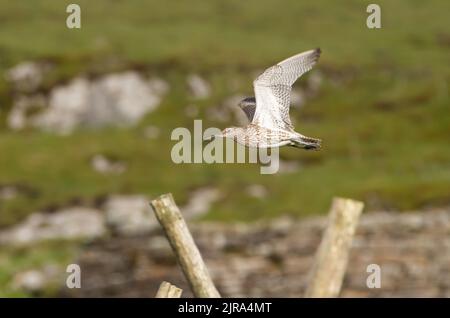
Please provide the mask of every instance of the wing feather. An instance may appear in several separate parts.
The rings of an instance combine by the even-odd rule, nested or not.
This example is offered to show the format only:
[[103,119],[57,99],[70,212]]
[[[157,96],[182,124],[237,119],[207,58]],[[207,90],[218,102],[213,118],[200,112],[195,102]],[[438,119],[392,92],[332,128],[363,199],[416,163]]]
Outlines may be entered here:
[[264,71],[254,82],[254,88],[256,100],[256,108],[252,123],[268,128],[275,128],[289,130],[294,130],[289,115],[291,86],[299,77],[311,69],[317,61],[321,53],[320,49],[314,49],[298,54],[282,61]]

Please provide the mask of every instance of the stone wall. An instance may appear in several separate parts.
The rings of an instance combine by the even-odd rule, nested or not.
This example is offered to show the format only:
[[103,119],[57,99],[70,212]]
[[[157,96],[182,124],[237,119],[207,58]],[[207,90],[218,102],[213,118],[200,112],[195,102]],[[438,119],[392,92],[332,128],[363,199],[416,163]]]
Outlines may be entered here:
[[[422,212],[398,213],[372,212],[363,215],[355,238],[341,296],[348,297],[450,297],[450,208]],[[228,297],[302,297],[307,283],[308,273],[326,221],[325,217],[299,221],[286,218],[280,218],[266,223],[229,225],[205,223],[190,224],[193,235],[221,294]],[[161,281],[166,280],[184,289],[184,298],[192,296],[164,236],[158,230],[145,236],[103,238],[85,247],[78,260],[82,270],[82,288],[77,290],[62,289],[61,296],[120,296],[153,297]],[[366,288],[367,266],[374,263],[381,267],[381,289]]]

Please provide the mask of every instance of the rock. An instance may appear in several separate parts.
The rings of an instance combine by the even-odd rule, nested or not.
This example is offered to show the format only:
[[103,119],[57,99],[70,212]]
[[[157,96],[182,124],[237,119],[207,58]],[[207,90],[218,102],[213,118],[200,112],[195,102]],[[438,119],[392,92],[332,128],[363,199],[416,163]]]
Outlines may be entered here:
[[41,83],[45,74],[53,67],[48,63],[44,63],[27,61],[19,64],[15,66],[6,72],[6,79],[11,82],[18,91],[27,92],[31,92],[37,89]]
[[49,104],[46,110],[30,119],[32,125],[47,131],[57,132],[61,134],[67,134],[71,132],[79,125],[80,125],[89,112],[91,107],[99,107],[96,105],[91,105],[89,100],[91,95],[90,88],[90,84],[88,80],[84,78],[76,78],[68,84],[63,86],[58,86],[51,91],[49,99]]
[[150,201],[147,197],[139,195],[116,195],[111,197],[110,197],[104,206],[106,213],[106,222],[115,232],[121,235],[134,235],[148,233],[159,225],[152,210],[149,204]]
[[12,288],[23,290],[27,292],[32,293],[42,292],[47,287],[51,284],[55,284],[59,273],[60,272],[57,266],[52,265],[48,265],[41,269],[33,269],[17,273],[13,278],[12,283]]
[[[51,213],[43,213],[37,212],[32,214],[21,223],[0,232],[0,245],[27,245],[45,240],[60,239],[91,239],[102,237],[107,231],[107,225],[115,233],[121,236],[130,236],[147,234],[160,227],[150,206],[150,199],[143,195],[113,195],[102,205],[101,210],[85,207],[74,207],[62,209]],[[209,212],[210,206],[220,198],[220,194],[217,188],[204,187],[195,190],[191,193],[189,201],[185,205],[180,207],[184,216],[187,220]],[[16,194],[12,188],[0,187],[0,194],[4,193],[6,198]],[[110,169],[101,168],[101,171],[112,171]]]
[[44,273],[40,271],[36,270],[28,270],[30,271],[23,272],[16,275],[13,280],[13,287],[17,289],[22,289],[28,292],[35,292],[43,290],[46,284],[46,279]]
[[262,199],[266,197],[268,193],[267,189],[262,185],[256,184],[251,184],[253,185],[249,185],[246,189],[247,194],[252,197],[260,199]]
[[14,130],[20,130],[26,128],[27,124],[27,114],[31,111],[35,111],[44,108],[47,103],[45,96],[41,94],[38,94],[29,96],[24,95],[20,96],[14,101],[14,104],[8,116],[7,121],[8,127]]
[[[191,222],[189,227],[217,287],[224,297],[302,297],[307,286],[309,273],[327,221],[326,217],[317,217],[301,220],[284,217],[267,221],[248,224],[230,223]],[[341,297],[357,296],[368,297],[428,296],[443,297],[450,295],[450,251],[446,242],[450,234],[450,229],[444,221],[450,219],[450,207],[442,210],[431,210],[413,214],[376,212],[362,214],[355,238],[358,244],[352,248]],[[129,238],[115,237],[109,240],[103,240],[86,247],[78,262],[84,271],[84,288],[77,290],[63,290],[73,296],[97,297],[106,295],[143,297],[155,293],[162,280],[170,281],[185,290],[183,297],[192,296],[164,236],[158,231],[154,231],[145,236]],[[369,264],[378,264],[381,268],[381,289],[369,289],[365,283],[369,274],[366,270]],[[110,280],[111,276],[123,278],[116,284]],[[398,231],[403,229],[407,235],[398,235]],[[137,278],[136,273],[141,273]]]
[[220,191],[215,188],[206,187],[202,187],[204,188],[199,188],[195,190],[190,194],[188,203],[184,206],[180,207],[182,213],[185,218],[190,218],[205,214],[208,212],[212,204],[217,201],[220,197]]
[[92,109],[85,118],[91,125],[96,126],[111,123],[121,125],[133,125],[148,112],[154,110],[160,101],[158,94],[162,92],[158,85],[155,90],[136,72],[127,72],[125,73],[108,75],[94,83],[91,89],[92,103]]
[[155,77],[151,78],[147,81],[147,82],[149,86],[153,93],[159,96],[163,96],[163,95],[167,94],[170,89],[170,88],[169,84],[165,81],[159,78]]
[[90,208],[74,207],[72,208],[63,209],[51,214],[37,213],[30,215],[24,222],[17,225],[0,233],[0,244],[19,245],[31,244],[45,240],[58,239],[91,239],[102,236],[105,232],[104,221],[100,211]]
[[209,83],[204,80],[203,78],[196,74],[192,74],[187,77],[187,82],[190,92],[194,98],[201,99],[205,99],[209,97],[211,93],[211,89]]
[[67,84],[59,86],[53,89],[49,96],[48,106],[45,110],[29,119],[32,126],[45,130],[62,134],[67,134],[79,127],[90,127],[97,128],[109,125],[120,126],[130,126],[135,124],[144,116],[155,109],[160,102],[161,98],[168,90],[168,84],[159,79],[146,80],[137,72],[128,71],[123,73],[106,75],[98,79],[91,81],[82,77],[76,78]]
[[100,155],[95,155],[91,160],[91,165],[93,169],[97,172],[104,174],[120,174],[126,171],[126,164],[120,161],[110,159],[104,156],[99,154]]
[[[159,224],[150,206],[150,199],[143,195],[114,195],[107,200],[103,207],[106,214],[106,224],[111,227],[114,232],[122,236],[129,236],[147,234],[156,228],[159,228]],[[192,192],[186,205],[180,207],[180,209],[187,220],[209,212],[211,205],[220,198],[220,194],[218,190],[214,188],[205,187],[197,189]]]

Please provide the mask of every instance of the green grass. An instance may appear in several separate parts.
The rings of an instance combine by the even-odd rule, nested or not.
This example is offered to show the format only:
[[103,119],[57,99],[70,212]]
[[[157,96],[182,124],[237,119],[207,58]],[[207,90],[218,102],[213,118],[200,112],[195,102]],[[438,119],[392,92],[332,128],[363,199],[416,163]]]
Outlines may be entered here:
[[55,266],[57,272],[50,285],[40,296],[50,296],[55,294],[59,288],[63,285],[66,278],[66,269],[67,265],[71,264],[78,250],[74,242],[44,242],[29,248],[20,248],[16,247],[12,248],[3,248],[0,252],[0,297],[28,297],[33,295],[14,286],[14,276],[19,273],[29,270],[36,269],[42,269],[46,266],[50,265]]
[[[68,1],[35,1],[27,4],[0,0],[0,70],[4,70],[25,59],[49,59],[58,65],[40,88],[44,90],[79,73],[96,74],[133,67],[142,68],[169,81],[172,89],[160,108],[135,128],[76,132],[73,136],[61,137],[35,131],[13,132],[3,129],[0,136],[0,184],[25,184],[34,193],[1,203],[0,225],[12,224],[32,211],[83,202],[90,204],[109,193],[144,193],[154,196],[171,191],[180,202],[185,202],[190,189],[204,185],[216,185],[226,194],[206,218],[225,220],[250,220],[284,214],[303,215],[325,212],[333,195],[347,196],[366,201],[370,208],[408,209],[449,202],[450,168],[448,97],[449,80],[448,45],[437,40],[449,36],[447,16],[449,5],[441,1],[381,1],[383,29],[371,31],[365,27],[367,2],[349,1],[344,5],[329,1],[311,3],[296,1],[234,1],[209,1],[169,2],[167,6],[157,2],[78,1],[82,9],[82,30],[70,30],[65,27],[65,7]],[[192,127],[192,120],[184,117],[182,109],[190,102],[202,108],[199,117],[205,119],[206,109],[219,103],[232,94],[241,93],[251,94],[251,82],[254,72],[292,54],[320,46],[324,52],[316,70],[323,72],[324,82],[318,95],[301,110],[292,112],[302,133],[324,139],[324,150],[317,154],[283,148],[281,157],[302,162],[302,170],[294,174],[261,176],[255,165],[174,165],[170,158],[170,151],[175,142],[170,141],[171,129],[182,126]],[[130,168],[122,176],[102,176],[90,169],[90,158],[99,152],[124,160]],[[188,96],[184,81],[186,74],[196,70],[213,83],[213,95],[208,101],[194,102]],[[249,183],[260,183],[268,188],[270,196],[265,200],[249,199],[242,189]],[[142,138],[142,129],[148,123],[162,127],[162,134],[156,141]],[[3,79],[0,84],[4,113],[10,106],[11,98],[8,85]],[[203,125],[225,126],[218,123],[205,121]]]
[[[321,95],[300,111],[293,111],[296,121],[304,123],[299,126],[305,134],[324,138],[324,149],[318,153],[305,152],[294,149],[281,149],[282,158],[299,161],[303,167],[298,173],[278,175],[260,175],[258,165],[194,164],[175,165],[170,158],[171,147],[177,142],[170,140],[170,132],[177,126],[192,127],[192,119],[169,118],[182,105],[187,105],[186,99],[179,102],[169,97],[160,108],[136,128],[78,132],[71,136],[60,137],[33,131],[18,133],[4,132],[0,137],[1,156],[2,182],[24,184],[36,190],[37,194],[8,201],[3,207],[4,215],[1,220],[3,224],[12,223],[18,218],[34,210],[67,205],[75,201],[90,204],[110,193],[144,193],[154,196],[171,191],[181,203],[186,201],[191,188],[206,185],[216,185],[225,193],[224,200],[216,204],[207,218],[229,220],[250,220],[287,213],[297,215],[325,212],[333,195],[347,196],[367,201],[370,208],[383,208],[409,209],[437,203],[442,204],[448,202],[448,187],[450,180],[448,137],[449,116],[441,116],[447,111],[447,104],[439,95],[439,83],[429,82],[414,85],[426,87],[416,93],[392,84],[390,88],[383,88],[383,97],[374,96],[363,88],[367,81],[374,81],[363,74],[359,79],[340,87],[324,84]],[[99,152],[126,162],[129,169],[122,175],[103,176],[90,169],[90,159]],[[249,199],[243,190],[246,184],[259,183],[268,187],[270,196],[265,200]],[[150,140],[143,137],[142,130],[148,122],[163,128],[159,139]],[[429,91],[430,98],[426,102],[415,105],[409,101],[424,90]],[[381,107],[385,102],[392,106],[388,110]],[[172,98],[179,98],[176,86]],[[206,121],[204,127],[218,124]],[[203,117],[208,105],[202,106]],[[352,96],[348,92],[351,86]]]
[[[153,196],[172,191],[178,203],[186,203],[190,190],[200,186],[214,185],[222,191],[223,197],[203,219],[230,221],[242,220],[249,221],[287,214],[297,216],[325,213],[333,196],[346,196],[364,201],[369,209],[413,209],[450,203],[449,91],[450,67],[448,62],[450,37],[448,18],[450,3],[441,0],[423,1],[377,1],[382,9],[382,30],[370,30],[365,27],[367,1],[279,1],[275,0],[187,1],[76,1],[82,7],[82,30],[70,30],[65,27],[67,1],[44,0],[27,2],[0,0],[0,74],[23,60],[50,60],[56,65],[39,88],[43,93],[79,74],[95,75],[132,68],[165,78],[172,88],[159,108],[134,128],[78,131],[70,136],[63,137],[36,131],[11,132],[5,128],[6,113],[10,109],[14,94],[4,77],[0,75],[0,184],[19,184],[29,190],[10,201],[0,201],[0,227],[14,224],[32,212],[76,204],[94,205],[109,193],[143,193]],[[203,126],[224,127],[228,124],[207,121],[206,110],[234,94],[252,94],[251,82],[255,73],[293,54],[320,46],[323,54],[314,72],[321,72],[324,79],[319,94],[301,109],[292,111],[298,130],[307,135],[323,139],[324,149],[320,152],[307,152],[294,149],[281,149],[282,159],[299,161],[302,170],[293,174],[261,175],[257,165],[173,164],[170,158],[171,146],[170,133],[174,127],[192,127],[193,121],[183,115],[183,108],[191,103],[199,106]],[[11,288],[11,278],[17,272],[51,263],[65,266],[73,259],[77,244],[54,242],[21,249],[5,248],[0,251],[0,296],[28,296]],[[99,152],[125,161],[129,169],[122,175],[106,176],[93,172],[89,160]],[[188,95],[185,82],[186,74],[197,71],[213,84],[213,95],[206,101],[194,101]],[[264,199],[250,198],[243,190],[248,184],[263,184],[270,194]],[[149,124],[161,127],[161,136],[154,140],[145,139],[141,131]]]

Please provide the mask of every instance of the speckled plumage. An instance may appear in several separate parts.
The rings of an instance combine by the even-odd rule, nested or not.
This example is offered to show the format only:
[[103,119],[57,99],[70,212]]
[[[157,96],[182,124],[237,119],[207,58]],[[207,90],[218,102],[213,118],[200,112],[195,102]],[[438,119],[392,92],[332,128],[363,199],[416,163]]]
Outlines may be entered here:
[[266,148],[279,147],[287,145],[307,149],[319,149],[321,145],[321,140],[304,136],[299,133],[295,132],[289,116],[291,86],[300,76],[310,70],[317,61],[321,53],[320,49],[315,49],[298,54],[287,59],[265,70],[253,83],[256,98],[252,97],[247,98],[240,102],[239,106],[243,109],[251,123],[242,128],[238,127],[226,128],[222,133],[222,137],[235,139],[238,143],[251,147]]

